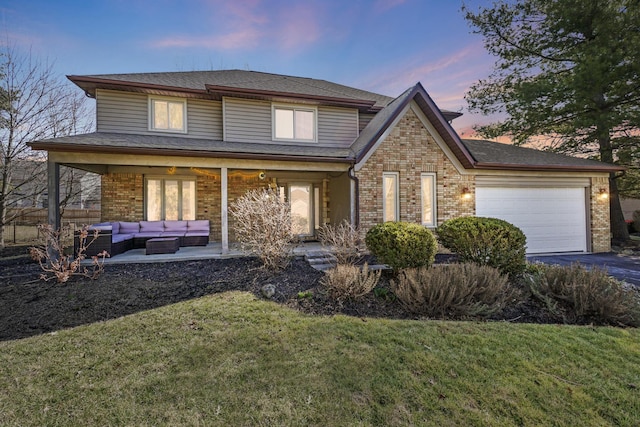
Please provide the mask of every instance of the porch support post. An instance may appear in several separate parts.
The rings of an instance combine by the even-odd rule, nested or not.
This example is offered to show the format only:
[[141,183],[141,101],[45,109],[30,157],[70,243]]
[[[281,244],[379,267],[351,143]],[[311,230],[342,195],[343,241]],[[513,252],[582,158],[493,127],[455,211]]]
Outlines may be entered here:
[[229,249],[228,232],[228,184],[227,167],[222,167],[220,172],[221,180],[221,220],[222,248],[222,253],[224,254],[228,253]]
[[52,226],[56,230],[60,229],[61,223],[59,205],[60,204],[59,183],[60,169],[59,164],[48,159],[47,164],[48,182],[47,180],[48,198],[48,224]]
[[[48,219],[48,223],[55,232],[59,230],[61,225],[59,204],[60,200],[59,193],[59,179],[60,171],[59,164],[47,158],[47,187],[48,193],[47,198]],[[47,241],[47,252],[51,261],[57,260],[59,255],[53,248],[52,241]]]

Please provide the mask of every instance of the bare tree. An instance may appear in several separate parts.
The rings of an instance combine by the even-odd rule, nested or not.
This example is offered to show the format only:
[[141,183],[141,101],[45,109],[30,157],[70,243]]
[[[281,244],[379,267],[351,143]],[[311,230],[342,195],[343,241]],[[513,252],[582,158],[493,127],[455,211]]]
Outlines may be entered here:
[[[23,52],[7,41],[0,49],[0,247],[4,247],[3,233],[5,226],[15,219],[16,213],[10,213],[9,207],[43,192],[46,181],[46,158],[44,154],[34,152],[27,146],[28,142],[47,138],[64,136],[84,131],[93,124],[86,121],[88,107],[83,96],[72,89],[67,81],[54,73],[52,64],[34,57],[31,51]],[[18,178],[15,171],[19,165],[29,169]]]

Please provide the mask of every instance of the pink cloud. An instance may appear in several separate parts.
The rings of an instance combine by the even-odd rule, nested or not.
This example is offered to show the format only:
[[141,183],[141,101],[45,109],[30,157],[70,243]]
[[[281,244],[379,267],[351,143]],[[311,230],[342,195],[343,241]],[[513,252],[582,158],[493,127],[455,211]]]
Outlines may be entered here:
[[286,10],[280,17],[277,24],[277,37],[279,40],[279,45],[285,50],[294,50],[302,46],[313,44],[320,38],[321,34],[320,26],[318,21],[319,11],[305,4],[303,5],[298,5]]
[[[471,45],[447,56],[438,59],[418,62],[414,60],[402,65],[397,63],[385,70],[379,70],[376,74],[363,83],[363,87],[376,91],[397,95],[420,80],[428,90],[434,80],[440,80],[448,86],[455,84],[459,74],[465,72],[483,51],[475,45]],[[455,80],[452,76],[456,76]]]
[[236,32],[218,35],[204,36],[175,36],[162,39],[152,43],[152,46],[159,48],[180,47],[193,47],[228,50],[255,47],[261,38],[261,34],[258,30],[251,28],[247,28]]
[[377,13],[381,13],[401,5],[405,3],[407,1],[405,0],[377,0],[373,6],[373,10]]
[[152,41],[150,45],[157,48],[190,47],[230,50],[257,48],[262,45],[276,46],[285,51],[295,50],[314,43],[320,39],[322,32],[319,20],[322,15],[321,10],[305,3],[277,8],[260,0],[237,0],[230,2],[223,2],[212,0],[207,3],[212,10],[210,16],[215,17],[211,26],[213,34],[203,35],[172,35],[159,40]]
[[[241,23],[245,25],[261,25],[267,23],[269,20],[266,14],[260,12],[259,8],[262,0],[235,0],[233,1],[220,3],[219,1],[213,1],[212,4],[215,12],[214,17],[221,12],[228,15],[238,20],[236,23]],[[214,23],[218,24],[219,20],[216,18]]]

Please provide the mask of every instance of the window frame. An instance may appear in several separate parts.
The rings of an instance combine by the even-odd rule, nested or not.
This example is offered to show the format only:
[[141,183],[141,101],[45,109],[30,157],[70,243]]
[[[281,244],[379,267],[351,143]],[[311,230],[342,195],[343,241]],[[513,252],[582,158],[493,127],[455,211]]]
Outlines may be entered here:
[[[272,123],[272,141],[297,142],[315,143],[318,142],[318,108],[315,106],[309,106],[286,104],[272,103],[271,113]],[[275,135],[277,131],[276,126],[276,110],[284,110],[293,111],[293,138],[279,138]],[[296,123],[296,111],[311,112],[313,115],[313,139],[307,139],[297,138],[295,133]]]
[[[148,130],[154,132],[161,132],[172,133],[187,134],[187,100],[182,98],[155,96],[149,96],[148,105]],[[172,104],[180,104],[182,108],[183,125],[181,129],[161,128],[156,127],[155,122],[155,103],[156,101],[166,102]],[[170,121],[170,117],[168,116],[168,124]]]
[[[420,209],[421,221],[422,225],[428,227],[433,228],[437,227],[437,178],[436,173],[422,173],[420,177],[420,202],[421,200]],[[424,216],[425,200],[423,199],[424,191],[424,178],[431,178],[431,222],[424,222]]]
[[166,220],[166,200],[165,189],[166,181],[178,181],[178,220],[184,221],[183,216],[183,182],[193,182],[194,214],[194,220],[197,219],[197,181],[196,177],[190,176],[172,176],[157,176],[151,175],[144,177],[144,191],[143,196],[144,216],[145,220],[148,220],[148,202],[149,198],[148,193],[148,182],[151,180],[161,181],[161,196],[162,198],[160,202],[160,220],[162,221]]
[[[399,172],[383,172],[382,179],[382,216],[383,222],[391,221],[396,222],[400,221],[400,211],[399,206],[400,202],[399,197]],[[387,177],[393,178],[395,182],[394,189],[394,219],[390,219],[386,218],[387,206],[387,198],[385,194],[385,181]]]

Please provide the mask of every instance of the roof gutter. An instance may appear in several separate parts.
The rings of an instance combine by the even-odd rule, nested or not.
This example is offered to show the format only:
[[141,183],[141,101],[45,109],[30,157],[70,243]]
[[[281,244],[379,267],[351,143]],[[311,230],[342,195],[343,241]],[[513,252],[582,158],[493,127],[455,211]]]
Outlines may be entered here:
[[477,162],[474,166],[475,169],[507,170],[518,171],[518,170],[531,171],[561,171],[584,172],[605,172],[607,173],[626,170],[625,168],[613,165],[605,164],[602,166],[594,166],[590,167],[575,165],[533,165],[511,164],[501,163]]
[[189,93],[203,95],[208,95],[207,91],[203,89],[197,89],[160,85],[148,83],[134,82],[119,80],[105,79],[93,77],[70,75],[65,76],[82,89],[87,90],[82,85],[82,83],[87,83],[89,84],[106,86],[110,88],[134,89],[133,88],[143,89],[184,93]]

